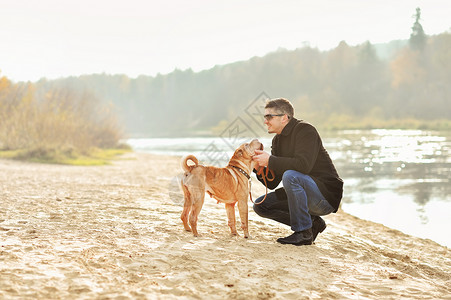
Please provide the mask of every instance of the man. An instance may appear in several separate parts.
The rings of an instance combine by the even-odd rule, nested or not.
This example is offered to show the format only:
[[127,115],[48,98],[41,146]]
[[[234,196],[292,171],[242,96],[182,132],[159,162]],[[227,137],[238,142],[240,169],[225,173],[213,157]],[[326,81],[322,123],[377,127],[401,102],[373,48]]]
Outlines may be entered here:
[[[253,159],[257,162],[256,169],[264,168],[265,174],[267,167],[275,173],[275,180],[268,183],[268,188],[275,189],[282,181],[283,187],[269,193],[262,203],[263,196],[256,200],[253,209],[260,216],[272,219],[290,226],[294,233],[284,238],[278,238],[278,242],[283,244],[308,245],[312,244],[318,234],[326,229],[326,224],[320,216],[329,214],[337,211],[342,197],[343,189],[343,181],[339,176],[327,152],[323,146],[321,138],[314,126],[304,121],[294,118],[294,108],[288,100],[281,98],[268,101],[265,107],[265,124],[268,129],[268,133],[275,133],[272,143],[271,155],[264,151],[256,150],[256,154]],[[262,175],[257,175],[258,179],[263,182]]]

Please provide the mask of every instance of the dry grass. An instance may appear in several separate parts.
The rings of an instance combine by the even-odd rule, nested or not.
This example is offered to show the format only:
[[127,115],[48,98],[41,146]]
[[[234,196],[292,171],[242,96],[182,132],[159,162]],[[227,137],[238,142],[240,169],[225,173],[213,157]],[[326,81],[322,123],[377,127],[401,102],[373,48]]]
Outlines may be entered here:
[[87,92],[78,92],[68,89],[60,89],[50,90],[44,95],[37,97],[34,92],[34,86],[30,84],[23,86],[13,84],[4,77],[0,81],[0,148],[3,152],[2,156],[25,160],[60,163],[95,157],[103,149],[117,148],[123,135],[122,131],[112,105],[106,105]]

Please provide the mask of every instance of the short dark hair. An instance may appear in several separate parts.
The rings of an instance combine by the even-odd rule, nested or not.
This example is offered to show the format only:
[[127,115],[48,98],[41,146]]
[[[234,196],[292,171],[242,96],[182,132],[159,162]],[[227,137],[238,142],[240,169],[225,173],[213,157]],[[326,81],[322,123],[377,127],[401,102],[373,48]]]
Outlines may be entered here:
[[267,101],[266,104],[265,109],[271,109],[271,108],[275,109],[278,113],[282,114],[286,114],[290,119],[294,116],[294,109],[290,101],[286,99],[282,98],[278,98],[276,99],[272,99]]

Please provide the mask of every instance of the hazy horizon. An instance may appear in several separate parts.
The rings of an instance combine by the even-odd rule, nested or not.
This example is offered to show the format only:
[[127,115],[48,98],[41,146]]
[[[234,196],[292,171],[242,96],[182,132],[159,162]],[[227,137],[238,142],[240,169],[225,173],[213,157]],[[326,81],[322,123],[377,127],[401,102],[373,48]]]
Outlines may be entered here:
[[409,38],[416,8],[421,7],[421,23],[427,35],[439,34],[450,30],[451,3],[443,0],[425,1],[380,1],[370,4],[349,0],[340,2],[325,0],[309,3],[305,1],[287,1],[283,2],[267,1],[247,1],[243,3],[236,1],[222,3],[202,1],[186,2],[175,0],[163,2],[130,0],[126,3],[100,0],[93,3],[89,1],[63,1],[45,0],[38,2],[20,0],[3,4],[0,13],[0,39],[2,43],[0,50],[0,76],[5,76],[14,81],[35,81],[42,78],[53,79],[61,77],[103,73],[112,74],[124,74],[130,77],[171,73],[175,69],[199,71],[219,65],[245,60],[255,56],[261,56],[281,48],[292,50],[306,45],[323,50],[333,49],[342,40],[353,46],[368,41],[374,44]]

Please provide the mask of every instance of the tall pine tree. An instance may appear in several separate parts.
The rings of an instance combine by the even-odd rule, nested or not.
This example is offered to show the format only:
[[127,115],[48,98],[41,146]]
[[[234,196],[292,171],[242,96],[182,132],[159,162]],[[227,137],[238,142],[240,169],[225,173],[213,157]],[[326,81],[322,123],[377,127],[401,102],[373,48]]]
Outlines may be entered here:
[[412,27],[412,32],[410,36],[409,43],[410,47],[415,50],[419,50],[421,51],[424,49],[426,42],[427,37],[420,22],[421,16],[421,10],[418,6],[418,8],[416,8],[416,13],[413,17],[415,18],[415,21]]

